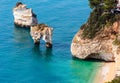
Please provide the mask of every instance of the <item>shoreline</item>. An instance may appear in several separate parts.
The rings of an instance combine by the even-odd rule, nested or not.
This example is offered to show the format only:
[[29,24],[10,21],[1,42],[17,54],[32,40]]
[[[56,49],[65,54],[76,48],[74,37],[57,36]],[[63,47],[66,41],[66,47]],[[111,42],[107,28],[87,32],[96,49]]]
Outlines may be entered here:
[[98,70],[95,77],[94,83],[104,83],[109,82],[114,79],[115,75],[115,62],[103,62],[99,69]]

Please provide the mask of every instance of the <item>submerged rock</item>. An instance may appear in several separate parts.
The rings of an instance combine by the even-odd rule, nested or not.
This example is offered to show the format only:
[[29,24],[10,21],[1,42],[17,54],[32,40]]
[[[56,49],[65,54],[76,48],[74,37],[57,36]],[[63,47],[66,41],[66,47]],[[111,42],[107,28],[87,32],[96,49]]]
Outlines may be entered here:
[[31,26],[30,33],[31,34],[33,41],[34,39],[34,44],[40,44],[40,39],[42,38],[46,43],[46,47],[51,48],[52,46],[52,34],[53,28],[48,27],[46,24],[39,24]]
[[16,3],[16,5],[13,9],[14,22],[16,26],[17,25],[23,27],[31,27],[29,26],[34,25],[38,23],[37,21],[37,17],[33,12],[31,8],[27,8],[25,4],[22,4],[21,2],[17,2],[19,3]]

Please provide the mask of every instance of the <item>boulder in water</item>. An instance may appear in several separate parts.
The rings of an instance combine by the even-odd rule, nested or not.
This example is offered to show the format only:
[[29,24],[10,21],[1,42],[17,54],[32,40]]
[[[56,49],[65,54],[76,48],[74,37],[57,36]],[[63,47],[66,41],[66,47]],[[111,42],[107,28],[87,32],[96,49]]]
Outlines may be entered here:
[[32,25],[36,25],[38,23],[36,14],[34,14],[31,8],[27,8],[26,5],[20,2],[17,2],[15,8],[14,6],[13,11],[14,21],[15,25],[17,25],[21,27],[30,27]]

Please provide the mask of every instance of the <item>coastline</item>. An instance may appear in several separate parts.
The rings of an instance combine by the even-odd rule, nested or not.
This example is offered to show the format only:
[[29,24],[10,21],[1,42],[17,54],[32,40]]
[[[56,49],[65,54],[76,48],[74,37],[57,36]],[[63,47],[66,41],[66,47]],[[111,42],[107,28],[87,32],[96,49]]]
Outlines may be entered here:
[[96,74],[96,76],[94,82],[95,83],[104,83],[109,82],[114,79],[115,75],[115,62],[104,62],[103,61],[102,66],[101,65]]

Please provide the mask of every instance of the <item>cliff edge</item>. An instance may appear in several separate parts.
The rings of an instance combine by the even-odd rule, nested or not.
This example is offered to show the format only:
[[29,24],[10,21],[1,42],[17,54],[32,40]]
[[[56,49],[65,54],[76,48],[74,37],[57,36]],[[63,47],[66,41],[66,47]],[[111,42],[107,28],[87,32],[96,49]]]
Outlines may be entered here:
[[86,59],[90,58],[103,60],[106,61],[114,61],[115,63],[115,76],[120,76],[120,14],[118,4],[119,4],[116,0],[112,0],[108,1],[107,0],[103,1],[104,0],[99,1],[93,0],[89,0],[90,4],[90,6],[92,9],[92,11],[89,18],[88,17],[88,21],[80,27],[80,29],[75,35],[72,41],[71,46],[71,52],[74,58],[75,57],[81,59]]
[[107,27],[106,25],[104,28],[105,29],[100,30],[98,34],[93,39],[83,38],[82,33],[83,35],[83,29],[80,29],[73,39],[71,46],[71,51],[73,55],[74,56],[79,58],[82,59],[92,58],[99,59],[107,61],[115,61],[115,57],[119,54],[120,46],[119,48],[120,40],[120,21],[115,21],[117,22],[114,22],[112,26]]
[[92,11],[89,18],[88,17],[88,21],[80,27],[80,29],[75,35],[72,41],[71,46],[71,52],[73,56],[78,58],[81,59],[86,59],[91,58],[98,59],[106,61],[115,61],[116,72],[116,76],[120,76],[120,12],[115,10],[118,10],[118,6],[117,8],[118,2],[116,0],[112,0],[108,1],[107,0],[103,1],[104,0],[99,1],[93,0],[89,0],[90,4],[90,6],[92,9]]

